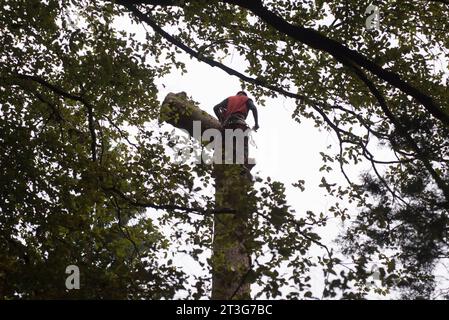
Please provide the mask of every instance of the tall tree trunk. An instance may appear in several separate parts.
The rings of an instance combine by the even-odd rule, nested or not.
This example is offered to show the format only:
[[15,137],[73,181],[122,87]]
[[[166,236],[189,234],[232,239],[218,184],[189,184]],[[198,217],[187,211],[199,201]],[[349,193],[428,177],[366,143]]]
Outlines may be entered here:
[[[234,164],[214,164],[213,173],[215,181],[215,197],[217,206],[235,209],[237,213],[223,214],[215,214],[214,219],[213,252],[211,261],[212,273],[212,299],[250,299],[250,285],[246,278],[251,268],[250,251],[246,245],[250,236],[248,219],[251,213],[251,202],[249,198],[249,192],[252,186],[251,176],[244,171],[242,165]],[[193,121],[201,121],[201,132],[211,128],[220,129],[220,123],[212,116],[198,108],[193,102],[189,101],[185,93],[181,92],[177,94],[169,93],[166,97],[161,108],[161,119],[178,128],[186,130],[193,136]]]

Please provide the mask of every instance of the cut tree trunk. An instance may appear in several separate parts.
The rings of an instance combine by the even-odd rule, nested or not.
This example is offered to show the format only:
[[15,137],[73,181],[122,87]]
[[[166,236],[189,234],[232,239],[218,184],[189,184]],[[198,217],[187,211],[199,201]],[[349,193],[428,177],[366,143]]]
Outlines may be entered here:
[[[247,246],[250,236],[249,217],[251,213],[251,202],[249,198],[249,192],[252,187],[252,180],[250,175],[244,170],[242,165],[234,164],[215,164],[213,170],[213,176],[215,180],[215,198],[217,207],[234,209],[235,213],[215,214],[214,223],[211,265],[212,269],[212,299],[226,300],[231,299],[250,299],[250,284],[248,280],[248,276],[251,269],[251,253]],[[221,126],[217,120],[206,112],[202,110],[193,102],[188,99],[186,93],[182,92],[177,94],[169,93],[163,102],[160,114],[160,120],[187,131],[193,136],[193,121],[201,121],[201,133],[208,129],[214,128],[220,130]]]

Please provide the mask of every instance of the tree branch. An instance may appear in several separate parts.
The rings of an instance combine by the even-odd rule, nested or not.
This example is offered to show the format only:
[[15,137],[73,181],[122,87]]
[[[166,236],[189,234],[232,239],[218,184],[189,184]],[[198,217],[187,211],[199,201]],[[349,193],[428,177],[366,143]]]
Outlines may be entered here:
[[104,187],[103,185],[102,189],[106,191],[111,192],[115,194],[132,205],[137,207],[150,208],[161,210],[174,210],[183,211],[187,213],[190,213],[202,215],[227,214],[236,214],[236,209],[224,208],[216,209],[212,210],[199,208],[186,207],[174,205],[159,205],[152,203],[144,202],[131,199],[128,197],[121,191],[114,187]]
[[205,56],[186,45],[178,39],[165,31],[148,15],[142,12],[134,6],[128,3],[131,1],[121,0],[116,1],[125,7],[142,21],[146,23],[157,33],[174,45],[193,57],[197,58],[198,60],[206,63],[212,67],[217,67],[229,74],[237,77],[246,82],[261,86],[291,98],[302,100],[306,98],[305,96],[290,92],[269,84],[259,79],[253,78],[245,75],[223,64]]
[[337,41],[329,38],[314,30],[300,26],[295,26],[289,23],[275,13],[262,6],[259,2],[235,0],[223,0],[223,2],[235,4],[248,9],[257,16],[280,32],[289,36],[315,49],[327,52],[343,64],[350,67],[348,60],[353,63],[366,69],[396,88],[413,97],[425,107],[433,116],[441,121],[449,127],[449,115],[438,107],[432,98],[424,93],[414,86],[403,80],[398,74],[384,69],[363,55],[356,51],[348,48]]
[[437,185],[443,193],[446,199],[446,206],[449,206],[449,188],[445,181],[441,178],[423,152],[413,139],[407,132],[407,128],[402,125],[393,114],[388,107],[385,99],[381,93],[377,88],[374,83],[370,80],[362,70],[356,66],[352,65],[351,67],[354,72],[366,85],[370,91],[379,103],[383,111],[389,119],[394,125],[398,131],[406,140],[409,145],[413,148],[416,153],[417,158],[423,163],[425,167],[432,177]]
[[[447,126],[449,126],[449,115],[436,104],[432,97],[424,93],[416,87],[403,80],[398,74],[384,69],[374,62],[358,52],[347,47],[335,40],[331,39],[315,30],[297,25],[291,24],[275,13],[263,6],[261,1],[243,0],[221,0],[221,2],[236,5],[247,9],[281,33],[287,35],[296,40],[307,45],[312,48],[329,53],[337,60],[349,67],[351,66],[348,61],[369,71],[404,93],[411,96],[424,106],[428,112]],[[150,4],[164,6],[179,5],[181,1],[169,0],[144,0],[140,1],[118,0],[117,2],[127,8],[140,18],[151,25],[150,22],[145,20],[145,15],[136,9],[132,4]],[[263,85],[260,81],[254,84]],[[209,59],[209,63],[216,64]],[[232,69],[227,71],[235,72]],[[193,55],[194,52],[188,52]],[[194,51],[187,47],[190,51]]]
[[52,84],[38,76],[28,75],[17,73],[14,75],[21,79],[30,80],[36,82],[49,89],[55,93],[59,95],[68,99],[80,102],[84,105],[87,111],[88,125],[91,137],[91,145],[92,161],[95,162],[97,158],[96,153],[96,149],[97,139],[95,129],[95,122],[93,110],[93,106],[87,100],[80,96],[72,94],[57,86]]

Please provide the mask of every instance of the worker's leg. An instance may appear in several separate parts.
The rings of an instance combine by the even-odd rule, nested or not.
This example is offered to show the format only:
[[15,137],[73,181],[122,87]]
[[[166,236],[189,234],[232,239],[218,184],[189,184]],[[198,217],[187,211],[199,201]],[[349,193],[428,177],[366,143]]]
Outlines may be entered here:
[[[248,128],[246,125],[238,124],[228,124],[223,131],[223,140],[226,146],[226,139],[232,139],[231,143],[227,142],[229,147],[233,150],[227,150],[226,154],[230,161],[230,163],[237,164],[248,165],[249,149],[249,136],[245,133]],[[228,134],[227,138],[225,135],[226,129],[233,130],[233,134]],[[234,130],[240,130],[236,133]]]
[[225,164],[226,162],[226,160],[229,156],[229,151],[228,153],[226,149],[225,138],[225,130],[227,129],[226,127],[222,127],[221,133],[222,135],[222,147],[221,145],[222,151],[222,162],[220,163]]

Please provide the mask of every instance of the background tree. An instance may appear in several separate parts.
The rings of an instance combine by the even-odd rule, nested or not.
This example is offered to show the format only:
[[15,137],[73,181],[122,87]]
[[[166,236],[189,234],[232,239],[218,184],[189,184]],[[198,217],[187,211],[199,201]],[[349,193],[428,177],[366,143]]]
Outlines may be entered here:
[[[368,284],[373,262],[380,268],[381,294],[398,287],[406,298],[441,296],[434,275],[436,265],[448,257],[447,239],[449,94],[447,89],[449,10],[447,1],[375,1],[381,13],[381,30],[367,31],[365,27],[367,1],[257,1],[243,0],[199,1],[154,0],[138,1],[7,1],[1,8],[0,121],[1,158],[0,175],[0,296],[34,298],[68,297],[87,298],[170,298],[183,289],[189,297],[198,298],[209,295],[210,278],[196,275],[193,283],[171,264],[170,254],[182,250],[191,255],[206,272],[209,268],[201,256],[211,249],[212,218],[218,209],[207,188],[211,186],[210,168],[171,161],[168,133],[156,135],[147,124],[160,116],[155,80],[170,72],[171,67],[186,68],[176,55],[181,50],[240,79],[262,104],[264,97],[287,96],[298,102],[292,118],[297,121],[310,117],[318,127],[333,132],[339,141],[338,150],[323,151],[322,186],[336,201],[327,214],[296,213],[286,204],[284,184],[269,179],[257,182],[254,191],[254,213],[250,219],[254,241],[252,271],[243,281],[260,285],[254,296],[301,298],[310,296],[310,274],[317,265],[325,272],[324,297],[364,298],[373,288]],[[321,244],[316,228],[324,225],[334,215],[346,222],[340,240],[342,251],[338,256]],[[77,264],[86,276],[81,278],[83,290],[66,291],[63,287],[66,265]],[[117,28],[113,19],[127,17],[148,27],[145,39]],[[233,70],[218,61],[233,49],[248,61],[246,70]],[[355,180],[345,169],[367,160],[374,169]],[[344,185],[329,182],[325,174],[338,166],[348,182]],[[323,256],[311,256],[311,246],[323,247]],[[171,236],[163,235],[163,227],[173,228]],[[348,200],[359,208],[349,211]]]

